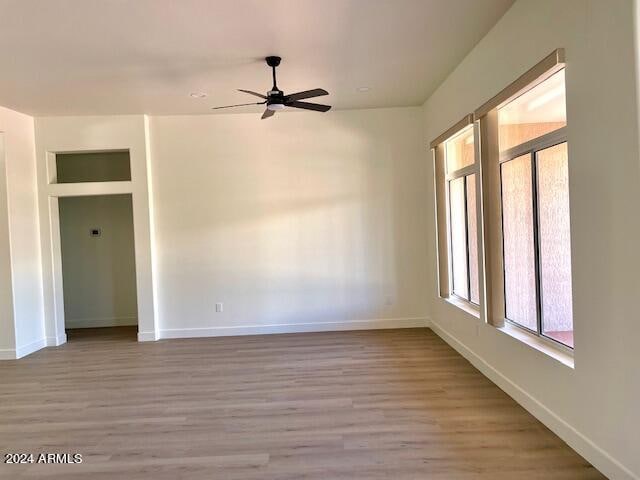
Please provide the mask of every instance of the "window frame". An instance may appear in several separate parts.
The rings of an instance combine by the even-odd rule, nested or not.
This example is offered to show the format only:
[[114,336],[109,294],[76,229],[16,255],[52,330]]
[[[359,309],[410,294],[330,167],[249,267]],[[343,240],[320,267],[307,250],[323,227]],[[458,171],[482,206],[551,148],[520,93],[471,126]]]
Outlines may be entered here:
[[[483,298],[482,290],[480,285],[482,268],[480,264],[482,256],[480,237],[481,226],[480,205],[480,187],[481,183],[477,126],[475,124],[473,114],[468,114],[430,143],[434,164],[434,187],[436,194],[436,225],[438,288],[439,297],[447,300],[454,305],[479,317]],[[465,235],[467,286],[468,299],[453,292],[453,271],[451,221],[451,198],[450,191],[451,181],[463,178]],[[474,147],[473,163],[460,168],[451,172],[447,172],[446,157],[446,142],[461,134],[468,128],[473,129]],[[476,225],[476,230],[478,286],[478,303],[471,301],[471,283],[469,227],[468,201],[467,192],[468,179],[469,175],[475,175]]]
[[[543,322],[540,269],[539,227],[537,188],[536,153],[540,151],[568,141],[567,125],[501,152],[499,151],[498,126],[498,110],[519,96],[535,87],[566,67],[563,49],[557,49],[473,113],[479,130],[480,157],[479,157],[482,194],[480,200],[482,204],[481,215],[483,255],[485,260],[483,273],[485,301],[485,319],[487,323],[501,329],[507,324],[531,335],[543,342],[572,356],[575,350],[575,342],[573,348],[543,334]],[[537,332],[507,318],[506,309],[504,252],[501,165],[527,153],[530,157],[530,164],[532,169],[533,209],[536,297]]]

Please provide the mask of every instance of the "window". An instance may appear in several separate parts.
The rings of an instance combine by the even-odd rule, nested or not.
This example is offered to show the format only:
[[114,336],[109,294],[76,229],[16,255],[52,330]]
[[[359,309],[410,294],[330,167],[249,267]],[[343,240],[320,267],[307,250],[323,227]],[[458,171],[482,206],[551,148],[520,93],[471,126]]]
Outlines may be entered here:
[[567,167],[568,153],[564,128],[566,124],[564,70],[560,70],[533,88],[527,91],[498,110],[498,128],[502,200],[504,281],[505,289],[505,319],[573,348],[573,323],[572,318],[568,183]]
[[478,241],[476,189],[477,167],[475,148],[474,128],[472,122],[472,117],[467,117],[442,135],[432,145],[435,153],[436,173],[438,177],[436,187],[439,207],[438,211],[440,292],[441,297],[452,297],[477,306],[480,302],[479,294],[478,253]]
[[485,220],[486,270],[489,309],[488,321],[498,326],[505,321],[570,348],[574,347],[573,326],[568,177],[568,148],[566,132],[565,74],[562,50],[557,50],[476,112],[480,122],[482,145],[483,182],[486,187]]

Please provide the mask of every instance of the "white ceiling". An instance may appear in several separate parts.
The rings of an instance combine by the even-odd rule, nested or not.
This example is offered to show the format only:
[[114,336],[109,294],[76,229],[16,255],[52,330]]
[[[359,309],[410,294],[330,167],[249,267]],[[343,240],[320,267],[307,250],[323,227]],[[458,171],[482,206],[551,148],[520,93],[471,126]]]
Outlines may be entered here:
[[[326,88],[331,95],[317,100],[340,109],[420,105],[505,12],[514,0],[0,0],[0,105],[34,115],[131,114],[187,114],[210,113],[211,106],[254,101],[252,97],[236,91],[237,87],[264,92],[272,85],[263,57],[270,54],[284,57],[278,72],[278,86],[287,93],[314,88]],[[206,99],[191,99],[190,92],[207,92]],[[368,93],[357,92],[357,87],[372,87]],[[249,111],[253,106],[221,111]]]

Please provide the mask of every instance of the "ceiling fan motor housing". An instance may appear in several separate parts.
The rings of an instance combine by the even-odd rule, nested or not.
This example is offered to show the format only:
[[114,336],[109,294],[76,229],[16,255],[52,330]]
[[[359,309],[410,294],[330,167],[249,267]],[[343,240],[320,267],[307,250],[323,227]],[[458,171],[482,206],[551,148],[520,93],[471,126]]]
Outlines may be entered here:
[[274,91],[268,92],[268,96],[266,104],[267,108],[274,110],[280,110],[284,109],[285,105],[285,100],[283,91]]
[[275,68],[279,65],[281,61],[281,57],[274,56],[266,57],[266,61],[269,66],[273,68],[274,82],[274,86],[271,90],[267,92],[267,103],[266,108],[274,111],[279,110],[283,110],[285,107],[284,102],[285,104],[284,92],[276,87],[275,72]]

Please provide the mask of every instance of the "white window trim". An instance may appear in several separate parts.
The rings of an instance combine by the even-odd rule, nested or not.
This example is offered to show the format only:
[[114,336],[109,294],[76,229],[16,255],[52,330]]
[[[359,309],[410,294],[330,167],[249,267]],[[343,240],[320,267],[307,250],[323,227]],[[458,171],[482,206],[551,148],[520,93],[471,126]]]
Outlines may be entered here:
[[540,352],[556,360],[564,365],[573,369],[575,368],[574,351],[563,345],[551,340],[533,333],[508,321],[501,327],[496,327],[496,330],[515,339]]
[[480,320],[480,306],[466,300],[452,293],[451,295],[443,299],[449,304],[462,310]]

